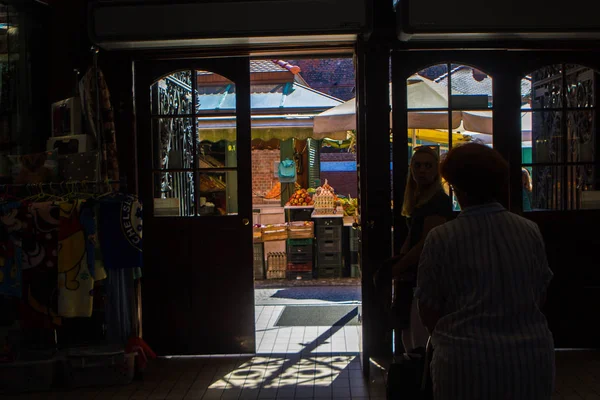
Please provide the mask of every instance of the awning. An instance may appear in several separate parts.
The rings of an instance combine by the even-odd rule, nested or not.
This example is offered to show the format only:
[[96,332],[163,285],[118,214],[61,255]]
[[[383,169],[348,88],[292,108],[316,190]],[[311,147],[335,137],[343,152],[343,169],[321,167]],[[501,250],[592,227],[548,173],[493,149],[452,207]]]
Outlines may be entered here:
[[[447,131],[428,129],[414,129],[414,138],[418,140],[433,143],[448,144],[449,135]],[[468,142],[471,138],[465,135],[458,133],[452,133],[452,139],[453,143]],[[409,129],[408,134],[409,137],[412,137],[413,133],[413,129]]]
[[[315,134],[313,130],[313,119],[314,115],[257,115],[252,117],[251,126],[251,132],[253,140],[259,139],[265,141],[274,139],[285,140],[292,138],[303,140],[308,138],[319,139],[346,140],[348,136],[347,131],[341,131],[324,134]],[[202,141],[217,142],[222,140],[231,141],[236,141],[236,119],[232,116],[227,116],[223,117],[201,117],[197,119],[197,125],[199,140]]]
[[[478,129],[486,129],[481,133],[491,133],[491,112],[486,111],[479,113],[471,112],[465,113],[458,111],[452,112],[451,127],[449,127],[448,112],[432,110],[448,108],[447,88],[419,75],[415,75],[407,81],[408,129],[458,129],[465,118],[469,121],[465,123],[473,130]],[[356,129],[356,107],[355,98],[319,114],[314,119],[314,133],[320,135]]]

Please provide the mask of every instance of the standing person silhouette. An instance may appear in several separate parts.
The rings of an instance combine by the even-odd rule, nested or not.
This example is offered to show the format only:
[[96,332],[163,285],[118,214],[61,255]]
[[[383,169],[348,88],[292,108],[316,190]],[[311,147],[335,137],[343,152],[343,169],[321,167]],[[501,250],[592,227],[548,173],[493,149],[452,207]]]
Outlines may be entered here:
[[484,145],[469,143],[452,149],[441,164],[440,173],[454,190],[462,210],[455,220],[431,230],[425,241],[419,263],[416,296],[422,321],[430,333],[434,351],[430,368],[435,400],[534,400],[551,399],[554,385],[554,342],[545,317],[541,311],[546,295],[546,290],[553,275],[548,266],[544,244],[538,225],[508,211],[496,201],[504,195],[508,181],[508,164],[498,152]]
[[417,267],[425,238],[430,230],[452,218],[452,207],[450,199],[443,188],[439,171],[439,158],[436,146],[419,146],[414,149],[414,153],[411,159],[409,175],[407,180],[402,208],[402,215],[406,217],[409,229],[409,233],[398,255],[387,265],[392,271],[379,271],[376,275],[377,284],[381,286],[390,285],[390,272],[394,285],[394,298],[392,304],[392,312],[393,328],[400,333],[404,352],[413,352],[420,349],[424,353],[429,335],[420,321],[413,297],[416,280]]

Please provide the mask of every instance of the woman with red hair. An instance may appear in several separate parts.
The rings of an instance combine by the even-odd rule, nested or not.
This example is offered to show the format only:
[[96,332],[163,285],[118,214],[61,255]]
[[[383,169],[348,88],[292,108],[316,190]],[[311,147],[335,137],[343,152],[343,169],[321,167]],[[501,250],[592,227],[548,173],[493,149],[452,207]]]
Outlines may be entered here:
[[454,190],[462,210],[456,219],[433,229],[427,236],[420,259],[418,271],[416,296],[421,319],[431,335],[431,342],[434,348],[431,371],[435,400],[507,400],[538,400],[551,398],[554,384],[554,348],[553,337],[541,309],[545,300],[546,290],[553,275],[548,266],[543,239],[536,224],[506,210],[497,200],[504,197],[508,182],[508,164],[498,152],[484,145],[469,143],[452,149],[440,165],[440,174]]

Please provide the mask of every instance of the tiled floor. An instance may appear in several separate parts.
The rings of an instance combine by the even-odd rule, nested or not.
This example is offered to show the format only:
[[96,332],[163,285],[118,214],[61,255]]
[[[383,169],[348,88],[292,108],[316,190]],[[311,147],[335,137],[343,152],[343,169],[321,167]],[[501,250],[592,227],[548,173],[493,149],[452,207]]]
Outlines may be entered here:
[[256,338],[257,354],[263,354],[268,355],[273,353],[277,354],[328,355],[332,353],[350,353],[354,354],[360,352],[360,339],[361,327],[356,325],[352,326],[341,326],[329,327],[325,326],[297,327],[276,327],[275,323],[285,306],[256,306]]
[[[384,400],[385,396],[383,371],[372,365],[370,382],[364,379],[359,353],[360,326],[326,327],[278,327],[274,325],[285,305],[259,305],[256,309],[257,351],[256,356],[200,357],[181,357],[163,358],[153,361],[142,381],[136,381],[126,386],[82,389],[68,392],[39,393],[5,397],[29,399],[216,399],[309,399]],[[557,390],[552,399],[570,400],[600,399],[600,353],[592,351],[559,351],[557,355]]]

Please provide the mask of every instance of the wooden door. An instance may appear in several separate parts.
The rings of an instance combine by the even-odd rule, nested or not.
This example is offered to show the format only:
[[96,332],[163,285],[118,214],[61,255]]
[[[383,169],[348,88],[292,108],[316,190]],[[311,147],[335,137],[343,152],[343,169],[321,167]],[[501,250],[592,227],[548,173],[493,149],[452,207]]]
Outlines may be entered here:
[[135,94],[136,102],[138,175],[140,196],[144,203],[145,267],[143,286],[144,339],[160,354],[228,354],[251,353],[255,352],[251,193],[250,76],[248,58],[139,61],[135,63]]

